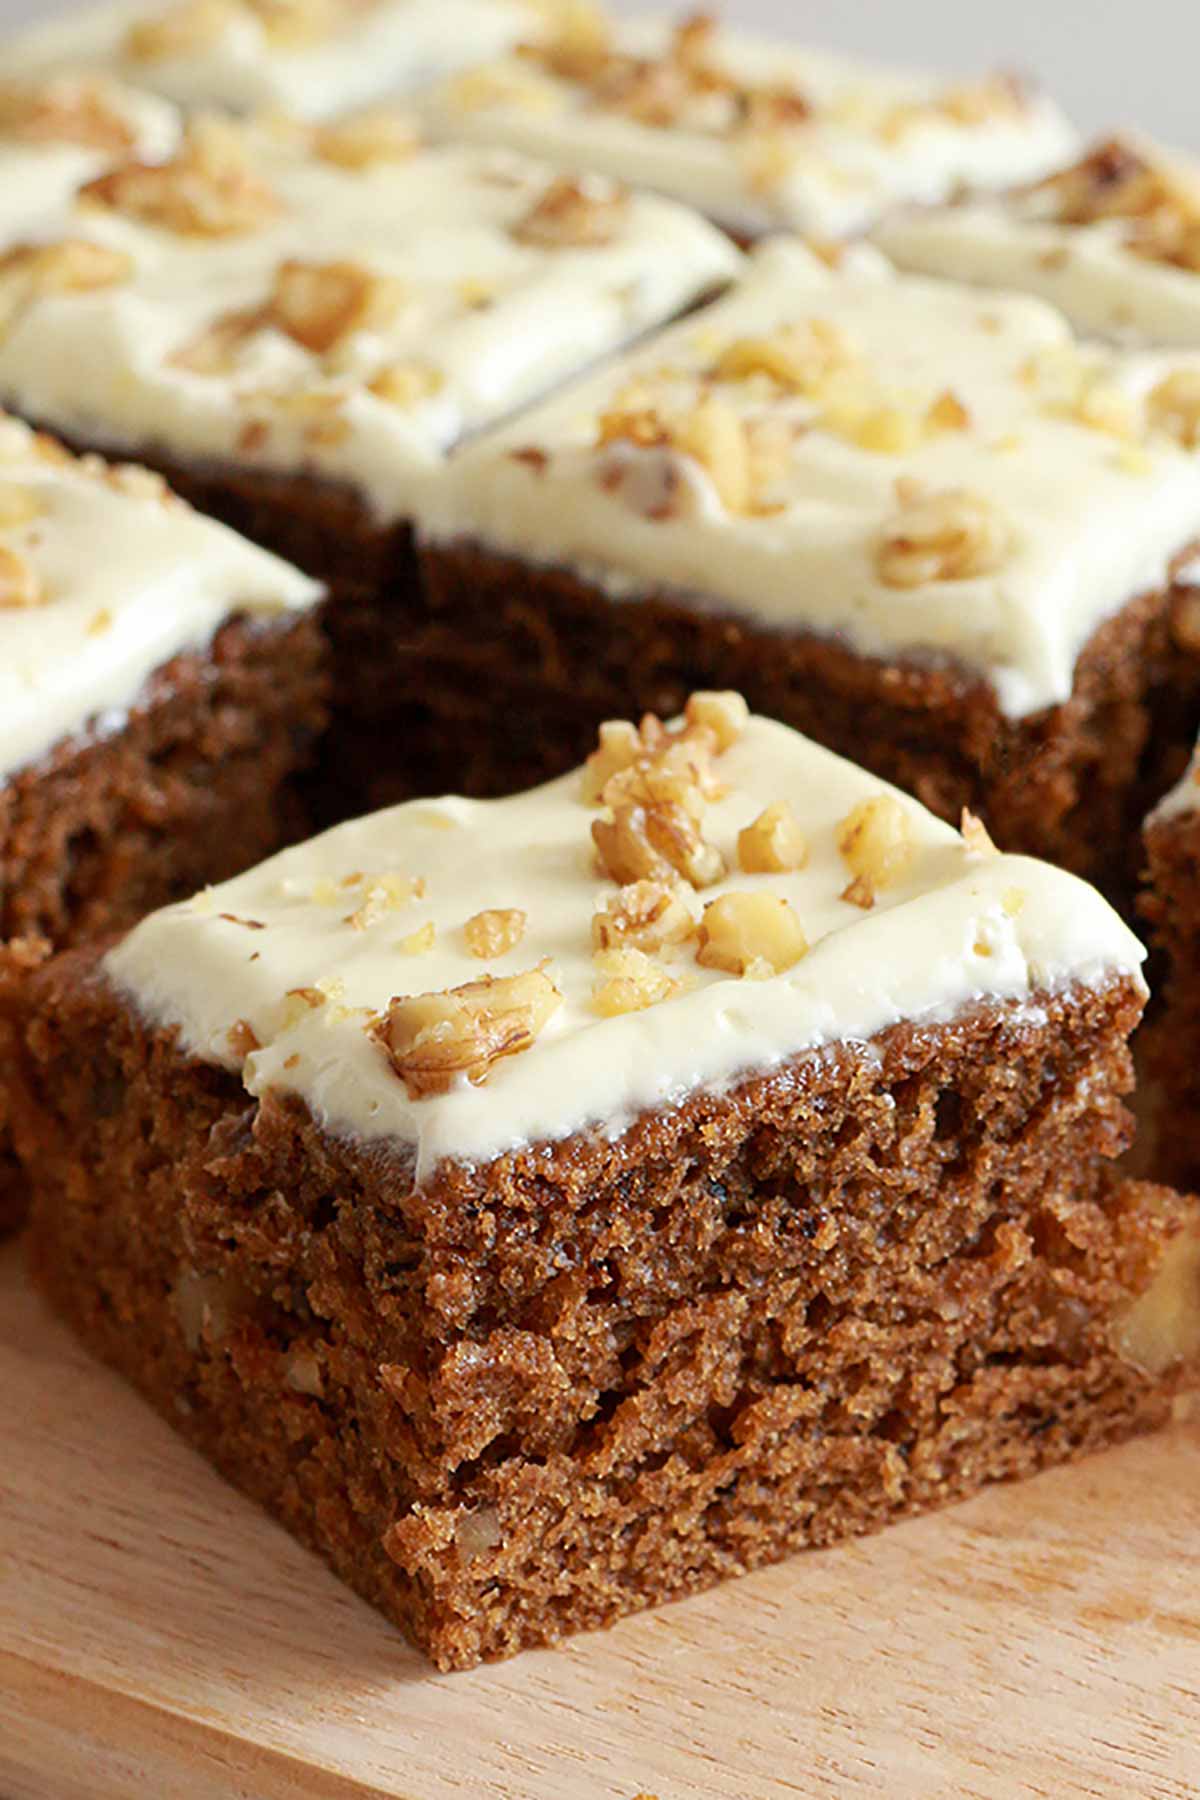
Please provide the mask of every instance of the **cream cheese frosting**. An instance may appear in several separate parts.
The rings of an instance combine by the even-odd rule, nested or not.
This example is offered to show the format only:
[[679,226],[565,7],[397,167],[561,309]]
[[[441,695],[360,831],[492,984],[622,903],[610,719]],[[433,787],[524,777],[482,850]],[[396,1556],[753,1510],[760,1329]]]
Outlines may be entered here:
[[111,468],[94,459],[74,459],[15,420],[0,416],[0,777],[35,762],[65,739],[117,731],[152,673],[181,652],[206,646],[223,623],[237,613],[267,621],[309,608],[320,596],[318,587],[285,564],[187,507],[144,470]]
[[[1144,952],[1104,899],[1076,878],[1026,858],[997,855],[976,826],[965,839],[910,800],[778,723],[755,717],[712,765],[720,784],[704,808],[705,855],[719,858],[699,891],[682,882],[670,894],[689,935],[663,928],[669,943],[642,959],[633,987],[668,996],[630,1011],[611,1003],[609,952],[597,952],[595,919],[629,894],[595,861],[589,825],[607,814],[588,805],[579,773],[517,796],[487,803],[450,798],[410,803],[342,826],[190,901],[152,915],[104,960],[107,976],[151,1024],[177,1028],[185,1050],[240,1075],[249,1094],[295,1093],[331,1132],[414,1147],[420,1176],[445,1159],[473,1162],[594,1127],[615,1138],[638,1114],[766,1070],[801,1052],[864,1039],[900,1021],[942,1021],[983,1000],[1028,1001],[1071,983],[1094,984],[1139,971]],[[498,998],[507,978],[531,973],[557,998],[520,1052],[496,1057],[476,1084],[463,1074],[415,1098],[372,1025],[400,995],[438,996],[494,976]],[[749,896],[755,906],[788,910],[793,929],[787,954],[736,975],[699,955],[693,923]],[[858,864],[845,832],[866,810],[881,810],[906,857],[884,868],[889,848],[878,834],[872,847],[881,886],[854,902],[848,877]],[[774,806],[790,809],[785,873],[746,873],[741,834]],[[509,925],[479,936],[480,908]]]
[[831,268],[796,243],[779,239],[758,251],[745,277],[727,297],[617,364],[462,452],[428,522],[432,541],[467,539],[539,566],[569,566],[619,602],[663,590],[770,630],[826,633],[868,656],[948,659],[988,678],[1008,715],[1021,717],[1069,697],[1078,656],[1098,626],[1136,596],[1162,588],[1180,554],[1200,536],[1200,457],[1200,389],[1195,364],[1079,346],[1062,316],[1038,300],[894,274],[879,255],[860,247]]
[[901,268],[989,287],[1005,287],[1035,294],[1060,308],[1079,332],[1118,342],[1200,349],[1200,165],[1134,138],[1101,144],[1078,164],[1034,188],[999,199],[899,212],[879,225],[875,240]]
[[599,8],[577,7],[537,46],[451,79],[421,99],[423,114],[435,134],[507,145],[573,170],[584,168],[660,189],[749,236],[782,227],[837,239],[860,231],[901,201],[942,201],[964,186],[985,191],[1036,178],[1065,160],[1077,138],[1054,103],[999,77],[953,84],[926,73],[902,73],[717,27],[698,17],[674,27],[659,19],[609,23]]
[[519,38],[538,31],[546,5],[531,0],[328,0],[121,0],[116,4],[86,7],[10,38],[3,48],[6,68],[21,74],[83,65],[112,72],[187,107],[221,106],[243,111],[275,106],[308,118],[324,118],[437,79],[473,61],[502,54]]
[[9,318],[5,325],[6,264],[0,255],[0,396],[43,425],[126,454],[158,446],[174,457],[218,459],[349,482],[385,521],[417,513],[453,445],[628,343],[738,273],[741,254],[707,222],[668,201],[626,192],[603,180],[572,184],[510,153],[466,147],[421,148],[395,115],[378,114],[319,130],[195,121],[180,157],[163,171],[120,170],[43,236],[98,244],[116,260],[110,278],[48,279],[32,295],[22,259],[8,258]]
[[69,202],[77,188],[117,160],[134,154],[157,159],[171,154],[179,136],[177,112],[162,101],[91,73],[65,73],[34,80],[10,80],[6,71],[0,82],[0,231],[10,231],[26,222],[36,225]]

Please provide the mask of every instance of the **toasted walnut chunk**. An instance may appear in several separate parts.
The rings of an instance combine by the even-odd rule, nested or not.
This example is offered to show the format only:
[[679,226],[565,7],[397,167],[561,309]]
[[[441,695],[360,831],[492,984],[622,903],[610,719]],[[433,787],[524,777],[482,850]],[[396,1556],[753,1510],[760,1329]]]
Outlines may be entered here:
[[222,38],[245,15],[240,0],[186,0],[157,15],[135,21],[127,30],[124,42],[126,52],[133,61],[149,63],[185,58],[208,49]]
[[612,776],[630,767],[643,752],[643,743],[637,727],[631,721],[613,720],[600,724],[598,748],[590,754],[584,765],[582,797],[588,805],[600,804],[605,788]]
[[746,422],[732,406],[713,394],[704,397],[682,422],[676,437],[677,447],[703,467],[710,478],[724,507],[732,514],[750,513],[754,496],[753,474]]
[[520,908],[483,910],[468,919],[464,927],[464,935],[469,953],[480,959],[494,958],[507,954],[519,945],[525,933],[528,915]]
[[809,853],[808,844],[790,805],[786,802],[773,805],[763,810],[754,821],[738,834],[738,858],[741,869],[747,873],[779,873],[801,869],[807,864]]
[[428,363],[410,360],[388,364],[375,375],[369,384],[370,391],[388,404],[405,409],[415,406],[437,394],[444,385],[445,378],[441,370]]
[[837,830],[837,848],[855,878],[843,897],[868,908],[878,893],[896,885],[906,877],[915,862],[917,851],[911,811],[897,796],[885,793],[860,803],[843,820]]
[[976,857],[989,859],[998,856],[999,852],[986,827],[983,820],[964,807],[961,814],[960,833],[968,852]]
[[631,883],[622,888],[592,920],[592,942],[596,950],[631,948],[651,953],[685,941],[695,934],[696,923],[691,911],[673,887],[664,881],[643,880]]
[[268,306],[269,322],[316,355],[324,355],[356,331],[384,328],[394,321],[406,299],[404,285],[392,277],[376,274],[348,261],[320,262],[288,259],[279,264]]
[[734,891],[706,905],[700,924],[700,941],[696,959],[701,965],[741,976],[761,977],[781,973],[798,963],[810,948],[794,908],[785,897],[767,892]]
[[744,732],[750,716],[749,707],[741,694],[734,691],[695,691],[685,703],[685,719],[689,726],[706,728],[714,734],[718,752],[724,752],[740,739]]
[[745,381],[761,375],[785,393],[808,395],[820,389],[833,373],[854,366],[857,354],[843,330],[823,318],[814,318],[782,328],[771,336],[752,336],[733,341],[716,360],[713,373],[719,381]]
[[244,133],[232,120],[203,116],[191,121],[182,147],[174,158],[164,163],[128,162],[86,184],[80,191],[80,200],[102,206],[179,235],[219,238],[253,233],[272,220],[281,209],[275,192],[255,172]]
[[380,164],[404,162],[410,159],[420,147],[420,135],[412,119],[394,109],[382,107],[361,112],[319,128],[315,133],[314,146],[317,154],[322,160],[346,169],[361,170]]
[[1149,397],[1147,410],[1150,424],[1169,435],[1187,449],[1200,449],[1200,370],[1178,370],[1156,385]]
[[705,840],[702,828],[703,796],[696,786],[675,776],[661,776],[652,770],[629,772],[638,778],[610,801],[612,820],[595,820],[591,832],[604,869],[621,885],[642,880],[670,881],[673,874],[683,876],[696,889],[712,885],[724,876],[726,865],[722,854]]
[[563,177],[553,182],[532,207],[512,228],[512,235],[518,243],[545,249],[601,247],[612,243],[626,222],[630,207],[629,195],[624,189],[599,181]]
[[1011,533],[1003,517],[987,498],[962,489],[928,490],[903,478],[895,484],[899,511],[884,527],[875,546],[875,561],[880,578],[887,586],[911,588],[933,583],[971,579],[998,570],[1009,557],[1012,547]]
[[84,76],[61,76],[41,82],[0,81],[0,136],[33,144],[73,144],[117,155],[130,152],[135,142],[133,129],[114,99],[113,91],[100,79]]
[[66,239],[42,245],[22,244],[0,253],[0,330],[10,327],[26,308],[41,299],[58,295],[81,294],[116,286],[128,279],[134,267],[129,256],[83,239]]
[[592,1002],[594,1010],[603,1017],[612,1017],[646,1009],[683,992],[683,983],[672,975],[644,951],[633,947],[600,950],[594,958],[600,978],[594,987]]
[[30,562],[5,545],[0,544],[0,610],[20,610],[37,607],[45,603],[48,597],[43,584]]
[[393,999],[385,1013],[368,1027],[415,1101],[448,1091],[463,1076],[476,1086],[483,1083],[498,1060],[529,1050],[562,1002],[561,994],[543,967],[505,978],[487,977],[451,990]]
[[406,907],[412,900],[423,896],[426,886],[421,878],[399,873],[387,873],[363,879],[362,897],[359,906],[343,921],[357,931],[366,930],[391,914]]
[[1167,1244],[1161,1262],[1148,1289],[1114,1322],[1113,1335],[1119,1354],[1131,1364],[1156,1376],[1181,1363],[1191,1363],[1200,1357],[1200,1228],[1193,1226],[1179,1231]]

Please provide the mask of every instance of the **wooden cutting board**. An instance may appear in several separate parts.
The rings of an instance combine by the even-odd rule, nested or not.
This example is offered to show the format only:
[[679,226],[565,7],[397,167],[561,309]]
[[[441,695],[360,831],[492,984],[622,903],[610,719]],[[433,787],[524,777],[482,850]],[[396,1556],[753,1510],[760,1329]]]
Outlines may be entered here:
[[591,1637],[467,1675],[436,1677],[382,1620],[212,1473],[113,1377],[90,1362],[24,1286],[18,1248],[0,1253],[0,1795],[5,1800],[565,1800],[819,1800],[828,1795],[1010,1800],[1017,1796],[1192,1800],[1200,1791],[1200,1430],[1194,1425],[837,1551],[812,1555]]

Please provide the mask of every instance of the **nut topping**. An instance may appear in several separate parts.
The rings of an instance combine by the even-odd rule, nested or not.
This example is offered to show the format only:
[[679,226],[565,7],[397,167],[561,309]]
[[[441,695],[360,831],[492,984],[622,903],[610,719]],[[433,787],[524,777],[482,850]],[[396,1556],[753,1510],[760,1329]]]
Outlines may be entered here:
[[551,978],[540,968],[507,978],[490,977],[444,992],[394,998],[385,1013],[369,1027],[414,1101],[449,1091],[462,1075],[475,1085],[483,1084],[496,1062],[529,1049],[563,1000]]
[[662,881],[642,880],[625,885],[592,920],[592,943],[597,950],[636,949],[645,952],[655,952],[688,939],[695,933],[696,923],[689,909],[674,888]]
[[784,971],[799,962],[810,948],[794,909],[786,898],[766,892],[734,891],[707,905],[700,924],[700,944],[696,960],[703,966],[750,978],[764,978]]
[[876,893],[898,884],[908,873],[917,855],[910,810],[896,797],[886,793],[861,803],[850,812],[838,828],[837,839],[838,850],[850,869],[854,879],[842,897],[864,908],[872,907]]
[[1200,273],[1200,184],[1190,172],[1157,161],[1141,149],[1115,136],[1100,144],[1077,163],[1025,190],[1034,215],[1067,226],[1088,226],[1109,220],[1124,223],[1126,247],[1138,256]]
[[1179,370],[1164,379],[1151,392],[1148,402],[1148,419],[1152,426],[1165,432],[1190,451],[1200,448],[1200,370]]
[[782,803],[767,808],[749,825],[738,834],[738,858],[741,869],[747,873],[779,873],[798,870],[806,865],[809,853],[808,845],[790,805]]
[[876,546],[875,559],[880,578],[887,586],[911,588],[935,582],[966,580],[995,571],[1003,565],[1011,552],[1011,535],[1002,517],[987,498],[962,489],[928,490],[915,482],[902,478],[895,484],[900,513],[884,527]]
[[625,190],[604,182],[563,177],[553,182],[528,212],[512,227],[512,236],[519,243],[545,249],[602,247],[613,242],[627,220],[630,198]]
[[361,170],[382,163],[395,163],[409,160],[420,147],[420,136],[411,119],[391,108],[378,108],[362,112],[318,128],[313,139],[316,155],[327,162],[351,170]]
[[38,576],[27,560],[8,547],[0,543],[0,610],[18,610],[37,607],[45,603],[47,596]]
[[66,239],[43,245],[18,245],[0,254],[0,331],[10,327],[27,307],[38,300],[52,295],[88,293],[116,285],[128,279],[133,267],[130,257],[84,239]]
[[524,911],[515,908],[484,910],[469,918],[464,927],[464,934],[469,952],[480,959],[494,958],[507,954],[519,944],[525,932],[527,917]]
[[118,155],[129,153],[135,142],[134,132],[115,104],[112,92],[101,80],[84,76],[61,76],[41,83],[0,82],[0,136],[32,144],[73,144]]
[[99,177],[80,189],[80,199],[116,210],[151,225],[185,236],[218,237],[242,235],[258,230],[280,212],[279,202],[271,189],[254,171],[242,131],[231,120],[201,116],[190,123],[184,143],[173,160],[159,164],[130,162]]
[[593,1009],[603,1017],[612,1017],[646,1009],[678,994],[683,990],[683,983],[671,975],[642,950],[633,947],[603,950],[597,953],[594,960],[601,977],[593,992]]
[[274,326],[316,355],[324,355],[356,331],[385,328],[394,321],[405,299],[404,285],[392,277],[374,274],[348,261],[321,263],[290,259],[279,264],[265,322]]

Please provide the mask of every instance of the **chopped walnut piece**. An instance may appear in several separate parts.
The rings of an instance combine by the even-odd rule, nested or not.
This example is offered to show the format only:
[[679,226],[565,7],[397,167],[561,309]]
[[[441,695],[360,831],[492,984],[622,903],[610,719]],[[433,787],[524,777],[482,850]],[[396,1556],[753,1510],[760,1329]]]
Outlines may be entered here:
[[876,545],[875,558],[880,579],[889,586],[911,588],[934,582],[965,580],[996,571],[1007,560],[1012,548],[1011,534],[1003,518],[987,498],[961,489],[929,490],[902,478],[895,486],[900,512],[885,526]]
[[994,858],[1000,854],[981,818],[973,814],[968,808],[963,807],[961,817],[960,832],[967,852],[981,858]]
[[182,147],[172,160],[161,163],[128,162],[84,185],[79,199],[116,210],[143,222],[185,236],[218,237],[241,235],[256,231],[277,215],[281,206],[272,189],[257,175],[250,160],[245,135],[233,121],[204,115],[191,121]]
[[1086,226],[1105,221],[1120,221],[1126,228],[1125,244],[1136,256],[1200,272],[1200,183],[1190,171],[1155,159],[1142,149],[1115,137],[1102,143],[1073,165],[1026,189],[1026,197],[1037,215],[1065,225]]
[[442,371],[430,364],[409,360],[388,365],[375,375],[369,385],[370,391],[389,404],[402,408],[409,408],[437,394],[445,384]]
[[795,910],[786,898],[766,892],[734,891],[707,905],[700,923],[700,943],[696,959],[701,965],[741,976],[781,973],[799,962],[808,951],[808,943]]
[[1186,1227],[1168,1242],[1161,1262],[1148,1289],[1114,1321],[1113,1334],[1118,1353],[1133,1366],[1159,1376],[1173,1366],[1200,1358],[1200,1230]]
[[827,320],[815,318],[779,329],[773,336],[751,337],[735,340],[719,356],[712,371],[719,381],[745,381],[761,375],[785,392],[808,395],[819,389],[832,373],[853,366],[857,355],[843,331]]
[[357,931],[365,930],[391,913],[401,909],[424,894],[425,886],[422,879],[399,874],[387,874],[371,878],[367,882],[361,903],[344,921]]
[[83,239],[66,239],[42,245],[22,244],[0,253],[0,330],[10,327],[29,305],[48,296],[87,293],[111,287],[127,280],[134,267],[129,256]]
[[0,480],[0,531],[17,527],[28,523],[41,514],[42,502],[36,490],[19,483]]
[[696,923],[690,910],[673,887],[663,881],[642,880],[625,885],[592,920],[592,943],[596,950],[630,948],[653,953],[685,941],[695,933]]
[[636,947],[600,950],[595,957],[595,964],[602,978],[593,989],[593,1009],[602,1016],[611,1017],[646,1009],[680,993],[684,986],[649,955]]
[[598,748],[589,755],[583,769],[583,800],[590,805],[600,804],[605,787],[612,776],[632,766],[645,749],[638,729],[630,721],[614,720],[600,724]]
[[599,247],[612,243],[625,222],[629,209],[629,194],[623,189],[606,183],[563,177],[553,182],[533,206],[512,228],[512,236],[519,243],[546,249]]
[[1151,392],[1148,402],[1148,417],[1152,426],[1167,433],[1187,449],[1200,449],[1200,369],[1181,369],[1162,380]]
[[741,738],[750,716],[749,707],[741,694],[734,691],[696,691],[688,699],[685,706],[685,718],[688,725],[694,727],[705,727],[713,732],[718,752],[723,753]]
[[768,807],[738,835],[738,856],[741,869],[747,873],[777,873],[798,870],[807,864],[809,852],[808,845],[792,809],[786,802]]
[[960,398],[951,390],[944,390],[931,404],[926,415],[927,427],[938,432],[965,431],[970,427],[970,414]]
[[484,910],[468,919],[463,929],[469,953],[480,959],[499,957],[513,950],[520,943],[526,928],[527,916],[523,910],[514,908]]
[[245,1058],[261,1048],[261,1042],[250,1023],[244,1019],[238,1019],[227,1033],[227,1040],[231,1053],[236,1057]]
[[148,63],[186,58],[211,47],[244,15],[240,0],[184,0],[158,15],[135,21],[128,29],[124,42],[125,51],[133,61]]
[[72,144],[120,155],[134,148],[134,130],[115,102],[112,90],[102,80],[85,76],[61,76],[41,82],[0,81],[0,136],[28,143]]
[[875,894],[897,884],[905,878],[917,856],[911,811],[897,797],[884,793],[861,803],[851,811],[838,827],[837,845],[854,878],[843,897],[865,907],[872,906]]
[[414,1101],[449,1091],[461,1075],[476,1085],[483,1083],[497,1060],[529,1050],[563,998],[543,968],[504,978],[488,977],[445,992],[393,998],[385,1014],[372,1022],[370,1033],[382,1046]]
[[731,514],[746,514],[751,510],[754,494],[753,474],[746,422],[728,403],[711,394],[701,400],[681,424],[676,439],[678,448],[701,465],[710,477],[721,502]]
[[702,824],[705,796],[700,786],[685,773],[643,761],[609,781],[603,798],[612,811],[612,820],[596,820],[591,830],[603,867],[620,885],[641,880],[670,880],[673,872],[684,877],[697,889],[712,885],[725,874],[725,858],[703,837]]
[[436,927],[432,921],[427,921],[424,925],[397,942],[396,948],[403,954],[415,956],[427,954],[433,949],[436,941]]
[[420,147],[420,135],[412,120],[394,109],[383,107],[362,112],[318,128],[314,139],[316,153],[322,160],[347,169],[360,170],[382,163],[395,163],[409,160]]
[[288,258],[279,265],[268,305],[269,322],[315,355],[324,355],[356,331],[384,328],[395,319],[405,299],[404,285],[392,277],[375,274],[347,260],[321,263]]
[[344,25],[355,10],[367,10],[376,0],[330,0],[241,0],[243,7],[260,21],[268,42],[281,49],[302,49],[327,41]]
[[36,572],[27,560],[8,547],[0,544],[0,610],[20,610],[37,607],[45,603],[47,596],[45,589]]

